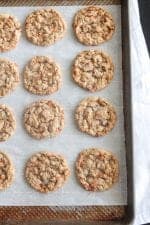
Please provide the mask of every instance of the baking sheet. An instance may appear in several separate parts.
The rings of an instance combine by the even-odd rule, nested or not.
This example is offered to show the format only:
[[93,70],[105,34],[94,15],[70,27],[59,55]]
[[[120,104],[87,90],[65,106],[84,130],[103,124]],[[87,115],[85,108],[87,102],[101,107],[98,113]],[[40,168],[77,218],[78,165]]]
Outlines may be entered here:
[[[15,175],[15,181],[9,189],[0,192],[0,205],[47,205],[51,206],[58,205],[64,206],[71,205],[125,205],[127,202],[126,168],[124,127],[123,108],[122,81],[122,63],[121,40],[121,7],[118,5],[102,6],[113,14],[116,25],[116,32],[111,40],[97,47],[88,47],[81,44],[75,39],[72,30],[72,20],[75,13],[82,6],[57,6],[53,7],[61,13],[67,22],[67,32],[64,38],[60,41],[49,47],[44,47],[36,46],[26,40],[23,33],[21,40],[16,49],[10,52],[0,54],[0,57],[4,57],[14,61],[19,65],[21,80],[22,78],[22,72],[25,65],[34,55],[43,55],[50,56],[62,67],[63,81],[63,86],[59,91],[51,95],[44,97],[33,95],[24,89],[21,82],[19,87],[10,95],[0,99],[0,103],[4,103],[12,107],[15,113],[17,122],[17,129],[14,135],[7,141],[0,143],[0,148],[10,155],[14,163],[16,172]],[[95,193],[86,191],[79,185],[76,179],[74,171],[74,163],[77,156],[81,150],[90,147],[98,147],[110,150],[118,157],[120,164],[120,175],[119,182],[108,191]],[[42,150],[46,150],[62,154],[67,160],[71,170],[71,175],[67,183],[60,189],[54,192],[47,194],[38,193],[27,184],[24,179],[24,168],[26,160],[33,154]],[[78,87],[71,79],[71,65],[76,55],[81,51],[88,49],[99,49],[104,51],[111,56],[115,65],[115,75],[113,80],[109,86],[100,92],[91,93]],[[31,103],[42,98],[55,100],[65,107],[65,127],[62,133],[58,136],[52,139],[36,140],[30,137],[26,132],[23,126],[22,120],[23,112],[26,106]],[[92,137],[83,133],[78,130],[74,121],[74,111],[76,106],[83,98],[90,96],[99,96],[108,99],[116,108],[118,119],[116,126],[107,136],[101,137]],[[7,13],[15,15],[23,25],[25,19],[28,14],[39,7],[4,7],[0,9],[0,13]]]

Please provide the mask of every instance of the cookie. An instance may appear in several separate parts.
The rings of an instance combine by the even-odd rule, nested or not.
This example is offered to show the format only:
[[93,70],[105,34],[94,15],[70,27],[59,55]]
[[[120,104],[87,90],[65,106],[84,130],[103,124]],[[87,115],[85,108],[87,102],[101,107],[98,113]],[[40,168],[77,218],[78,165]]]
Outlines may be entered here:
[[89,191],[104,191],[111,188],[113,184],[114,184],[118,181],[119,175],[119,165],[118,161],[115,156],[111,153],[107,151],[100,149],[94,148],[90,148],[81,152],[78,157],[76,163],[76,174],[79,181],[84,188]]
[[11,161],[8,156],[4,153],[0,151],[0,190],[2,190],[8,188],[12,183],[14,179],[14,167]]
[[21,34],[21,26],[20,24],[15,17],[7,14],[0,14],[0,47],[0,52],[3,52],[8,51],[14,49],[19,41]]
[[51,94],[51,93],[55,92],[61,87],[61,83],[62,79],[61,78],[61,74],[60,70],[58,66],[54,61],[49,58],[45,56],[34,56],[29,62],[25,68],[24,74],[24,85],[27,90],[34,94],[43,95]]
[[14,115],[11,109],[6,106],[7,105],[1,104],[0,105],[0,141],[5,141],[11,136],[12,136],[16,128],[16,123]]
[[41,152],[32,156],[28,161],[26,165],[25,174],[27,181],[31,186],[33,188],[40,192],[46,193],[52,191],[54,191],[63,186],[63,185],[68,178],[70,174],[70,171],[67,164],[66,160],[60,155],[48,152]]
[[62,38],[63,38],[64,34],[66,30],[66,26],[64,21],[60,14],[54,10],[52,9],[40,9],[42,10],[37,10],[31,13],[26,19],[25,23],[25,27],[26,35],[29,41],[30,41],[34,44],[42,46],[45,46],[54,44],[54,43]]
[[72,75],[75,82],[80,86],[92,92],[100,90],[104,88],[110,83],[113,78],[114,72],[114,66],[110,57],[104,53],[100,51],[96,50],[87,50],[89,51],[84,51],[77,55],[77,56],[74,62],[72,70]]
[[40,139],[48,137],[53,137],[59,134],[63,128],[64,126],[64,111],[62,107],[60,105],[53,101],[49,100],[43,100],[35,102],[28,107],[25,111],[24,116],[24,124],[27,131],[31,136],[37,139]]
[[106,41],[110,39],[112,36],[115,30],[115,24],[111,15],[105,10],[99,7],[94,6],[90,6],[88,7],[87,7],[78,11],[74,17],[73,26],[74,31],[77,38],[82,44],[87,45],[97,45]]
[[10,93],[16,88],[19,83],[19,73],[18,66],[13,62],[9,60],[5,59],[0,59],[0,97],[4,96]]
[[75,118],[78,126],[81,131],[93,136],[103,136],[105,135],[112,130],[115,125],[117,118],[117,116],[114,108],[110,103],[105,100],[100,98],[101,97],[90,97],[82,100],[78,106],[75,113]]

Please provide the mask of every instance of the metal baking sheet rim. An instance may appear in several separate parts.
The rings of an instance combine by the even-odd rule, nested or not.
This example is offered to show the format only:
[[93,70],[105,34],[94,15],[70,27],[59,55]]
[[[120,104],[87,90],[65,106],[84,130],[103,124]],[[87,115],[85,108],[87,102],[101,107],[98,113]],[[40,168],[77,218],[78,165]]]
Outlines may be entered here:
[[95,0],[74,0],[70,1],[66,0],[59,1],[59,0],[50,1],[44,0],[31,1],[25,0],[6,1],[0,0],[0,6],[5,6],[42,5],[74,5],[107,4],[121,4],[122,24],[122,48],[123,60],[122,64],[123,68],[123,83],[124,105],[125,128],[126,148],[127,170],[128,206],[97,206],[75,207],[26,207],[28,206],[20,207],[0,207],[0,221],[4,224],[17,224],[21,223],[26,225],[33,224],[49,224],[49,222],[52,224],[61,224],[59,225],[68,224],[85,224],[89,225],[94,223],[95,224],[110,225],[117,224],[115,225],[132,224],[134,217],[134,196],[133,173],[133,150],[132,127],[132,97],[131,82],[130,59],[130,45],[129,22],[129,1],[123,0],[103,0],[99,1]]

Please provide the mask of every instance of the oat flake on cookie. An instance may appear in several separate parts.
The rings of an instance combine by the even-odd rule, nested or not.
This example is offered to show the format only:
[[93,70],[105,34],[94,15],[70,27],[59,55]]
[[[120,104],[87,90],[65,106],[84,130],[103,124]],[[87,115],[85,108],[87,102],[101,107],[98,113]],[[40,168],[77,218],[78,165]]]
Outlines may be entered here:
[[57,41],[63,38],[66,30],[66,25],[62,17],[58,12],[54,10],[49,8],[50,9],[45,9],[37,10],[28,15],[25,22],[25,27],[26,35],[29,41],[30,41],[34,44],[44,46],[51,45],[55,43]]
[[36,56],[32,58],[26,66],[23,74],[24,78],[24,85],[27,90],[34,94],[43,95],[51,94],[54,92],[58,91],[58,89],[60,89],[62,81],[60,68],[59,67],[53,60],[48,57],[44,56]]
[[114,66],[110,57],[103,52],[96,50],[88,50],[80,53],[76,56],[73,66],[72,71],[72,75],[75,82],[80,86],[92,92],[100,90],[104,88],[110,83],[113,78],[114,72]]
[[89,45],[97,45],[106,41],[110,39],[112,36],[115,30],[115,24],[112,17],[110,13],[109,13],[105,10],[99,7],[93,6],[89,6],[78,11],[75,16],[74,19],[73,24],[73,28],[77,38],[82,44]]
[[78,179],[80,183],[86,190],[91,191],[104,191],[111,188],[117,181],[118,183],[119,173],[119,163],[117,159],[112,153],[102,149],[94,148],[90,148],[80,152],[76,161],[76,174]]
[[49,152],[48,152],[43,151],[33,155],[28,161],[26,165],[25,174],[26,179],[27,181],[31,186],[31,187],[40,192],[45,193],[52,191],[54,191],[63,186],[70,174],[70,171],[66,161],[65,158],[60,155]]

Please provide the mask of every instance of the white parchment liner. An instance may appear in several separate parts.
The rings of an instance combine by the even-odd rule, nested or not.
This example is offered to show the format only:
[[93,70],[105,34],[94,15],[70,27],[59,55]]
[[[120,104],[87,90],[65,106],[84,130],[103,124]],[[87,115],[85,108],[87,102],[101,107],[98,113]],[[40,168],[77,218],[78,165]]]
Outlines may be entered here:
[[[0,54],[0,56],[14,61],[19,65],[20,71],[20,76],[22,81],[22,72],[25,65],[33,56],[40,55],[44,55],[52,57],[62,68],[63,80],[63,85],[60,91],[51,95],[43,97],[33,95],[25,90],[21,82],[18,88],[10,95],[0,99],[0,103],[4,103],[13,108],[17,121],[17,129],[14,135],[7,141],[0,143],[0,149],[9,154],[13,161],[15,166],[15,180],[11,187],[4,191],[0,191],[0,205],[70,205],[122,205],[126,204],[127,193],[126,186],[126,167],[124,138],[123,115],[122,84],[122,60],[121,37],[121,7],[118,5],[102,6],[106,9],[113,15],[116,25],[116,32],[111,40],[96,47],[88,47],[81,44],[75,39],[72,30],[72,20],[75,13],[82,6],[60,6],[52,7],[59,11],[63,16],[67,23],[67,32],[64,38],[52,46],[46,47],[35,46],[27,40],[23,34],[17,48],[9,52]],[[114,185],[109,191],[92,193],[84,190],[77,182],[74,171],[74,163],[77,156],[81,150],[90,147],[97,147],[112,151],[118,157],[120,164],[120,176],[119,183]],[[26,161],[32,154],[42,150],[46,150],[55,152],[64,155],[67,160],[71,170],[71,176],[67,183],[58,191],[47,194],[38,193],[27,184],[24,178],[24,167]],[[88,91],[84,90],[74,83],[71,77],[71,65],[76,55],[81,51],[89,49],[101,49],[112,57],[115,67],[115,75],[113,80],[109,86],[103,90],[92,94]],[[65,128],[60,135],[52,139],[36,140],[30,137],[26,132],[23,126],[22,119],[23,111],[27,105],[42,98],[55,100],[65,107]],[[109,100],[116,108],[118,119],[116,126],[107,136],[95,138],[83,133],[78,130],[74,121],[74,111],[76,106],[83,98],[89,96],[100,96]],[[26,16],[38,7],[5,7],[0,9],[0,13],[8,13],[17,17],[23,26]]]

